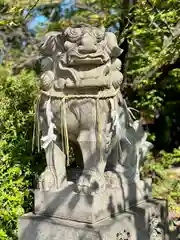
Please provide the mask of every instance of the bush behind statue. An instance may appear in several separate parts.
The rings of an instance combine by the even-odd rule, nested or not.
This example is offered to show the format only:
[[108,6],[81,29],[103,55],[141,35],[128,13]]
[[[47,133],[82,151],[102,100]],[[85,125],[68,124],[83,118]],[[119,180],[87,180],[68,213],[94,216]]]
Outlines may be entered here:
[[[18,216],[31,209],[32,203],[32,199],[28,190],[30,188],[32,188],[32,175],[35,175],[33,170],[36,166],[36,157],[32,155],[32,139],[33,125],[34,111],[33,106],[38,92],[37,83],[35,75],[31,72],[28,73],[24,71],[19,75],[15,77],[10,75],[9,67],[0,66],[0,141],[0,239],[16,239],[17,231],[17,220]],[[28,198],[28,202],[24,200]]]

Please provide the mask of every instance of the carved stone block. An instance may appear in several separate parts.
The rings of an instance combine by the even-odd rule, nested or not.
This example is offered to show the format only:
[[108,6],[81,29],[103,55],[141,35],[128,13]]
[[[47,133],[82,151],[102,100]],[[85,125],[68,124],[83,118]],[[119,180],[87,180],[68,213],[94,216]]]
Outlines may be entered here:
[[109,188],[105,191],[101,193],[95,194],[93,197],[92,195],[80,194],[73,191],[76,184],[69,184],[69,186],[62,189],[62,190],[54,192],[48,191],[43,191],[35,190],[35,213],[41,215],[51,216],[60,218],[90,223],[95,223],[105,218],[113,216],[118,213],[130,208],[132,206],[144,201],[145,198],[151,196],[151,186],[147,179],[146,183],[142,181],[137,184],[126,184],[124,188]]
[[[53,218],[31,214],[27,214],[20,218],[20,225],[19,240],[58,240],[62,239],[67,240],[148,240],[157,239],[164,240],[167,233],[167,224],[166,220],[167,214],[167,207],[165,202],[161,201],[153,200],[149,200],[129,210],[114,217],[106,219],[95,224],[90,224],[82,223],[75,221],[65,220]],[[161,234],[157,231],[156,238],[153,238],[152,229],[150,229],[150,222],[154,217],[154,213],[159,216],[160,222],[159,226],[158,226],[161,230]],[[157,230],[157,225],[154,229]]]

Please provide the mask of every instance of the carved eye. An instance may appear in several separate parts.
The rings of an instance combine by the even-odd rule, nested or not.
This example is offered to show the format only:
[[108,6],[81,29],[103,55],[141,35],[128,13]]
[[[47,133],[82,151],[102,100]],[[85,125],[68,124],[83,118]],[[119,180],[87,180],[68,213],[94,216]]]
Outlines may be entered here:
[[95,32],[95,37],[96,35],[97,42],[102,42],[100,41],[104,40],[105,36],[105,32],[104,29],[97,29]]
[[66,29],[64,33],[66,38],[71,42],[76,42],[81,36],[81,29],[79,28],[70,28],[70,27]]
[[53,36],[47,36],[44,40],[39,47],[40,52],[44,55],[51,55],[56,51],[57,47],[55,36],[51,35]]

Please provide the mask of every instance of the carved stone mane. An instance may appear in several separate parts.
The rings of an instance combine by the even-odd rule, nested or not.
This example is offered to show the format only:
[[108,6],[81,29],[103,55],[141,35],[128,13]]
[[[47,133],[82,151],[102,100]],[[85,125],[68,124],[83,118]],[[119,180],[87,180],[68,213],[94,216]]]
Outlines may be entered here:
[[101,90],[115,88],[119,88],[119,85],[122,81],[123,77],[120,71],[121,67],[121,61],[117,57],[121,54],[121,50],[118,46],[116,38],[114,34],[105,32],[105,28],[99,28],[88,26],[76,26],[67,28],[64,32],[58,32],[48,33],[45,37],[40,47],[40,53],[45,56],[42,62],[42,68],[43,72],[41,76],[41,89],[45,91],[49,91],[49,94],[55,95],[60,91],[65,93],[68,91],[74,94],[74,90],[81,92],[81,91],[92,94],[95,89],[96,93]]

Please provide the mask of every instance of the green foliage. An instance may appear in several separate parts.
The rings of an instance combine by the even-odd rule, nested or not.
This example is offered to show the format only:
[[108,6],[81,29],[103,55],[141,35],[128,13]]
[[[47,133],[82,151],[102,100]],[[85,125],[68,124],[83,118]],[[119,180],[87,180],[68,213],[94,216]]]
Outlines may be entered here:
[[[160,87],[160,83],[165,79],[161,75],[166,65],[175,63],[179,57],[180,42],[179,37],[180,32],[178,30],[179,23],[180,5],[179,1],[174,1],[173,5],[171,1],[166,1],[160,4],[160,1],[147,1],[152,4],[145,3],[145,1],[139,1],[133,12],[133,23],[130,29],[130,34],[128,35],[128,39],[131,49],[129,56],[128,75],[129,81],[133,82],[134,86],[137,90],[136,93],[139,98],[135,101],[135,105],[139,108],[150,110],[160,109],[164,101],[165,96],[164,92],[167,86],[163,83]],[[176,80],[177,78],[172,74],[171,78],[172,78],[170,85],[177,84]]]
[[28,205],[25,206],[27,212],[31,208],[32,203],[30,197],[29,188],[32,188],[32,177],[34,173],[31,166],[35,160],[32,156],[31,146],[34,114],[34,101],[37,95],[37,80],[33,73],[22,72],[18,77],[10,76],[9,68],[0,66],[0,144],[0,239],[16,239],[17,231],[17,218],[24,213],[24,201],[28,196],[29,200]]
[[[63,18],[62,18],[58,21],[52,23],[50,22],[49,26],[47,29],[47,31],[66,27],[72,25],[76,23],[84,23],[94,25],[103,25],[106,27],[104,28],[114,27],[115,31],[120,32],[122,32],[124,28],[124,21],[125,17],[127,14],[130,7],[127,1],[118,1],[110,0],[106,1],[102,0],[82,0],[80,4],[77,4],[77,10],[75,11],[70,12]],[[119,35],[118,38],[119,40]]]
[[174,164],[180,163],[180,148],[176,149],[174,149],[172,153],[168,153],[162,150],[155,158],[152,154],[152,152],[149,156],[143,167],[142,174],[144,177],[149,175],[152,176],[152,172],[155,177],[153,184],[153,196],[159,198],[163,198],[168,200],[169,206],[170,211],[176,211],[177,216],[178,215],[180,214],[180,205],[179,207],[180,199],[180,172],[173,171],[171,168]]

